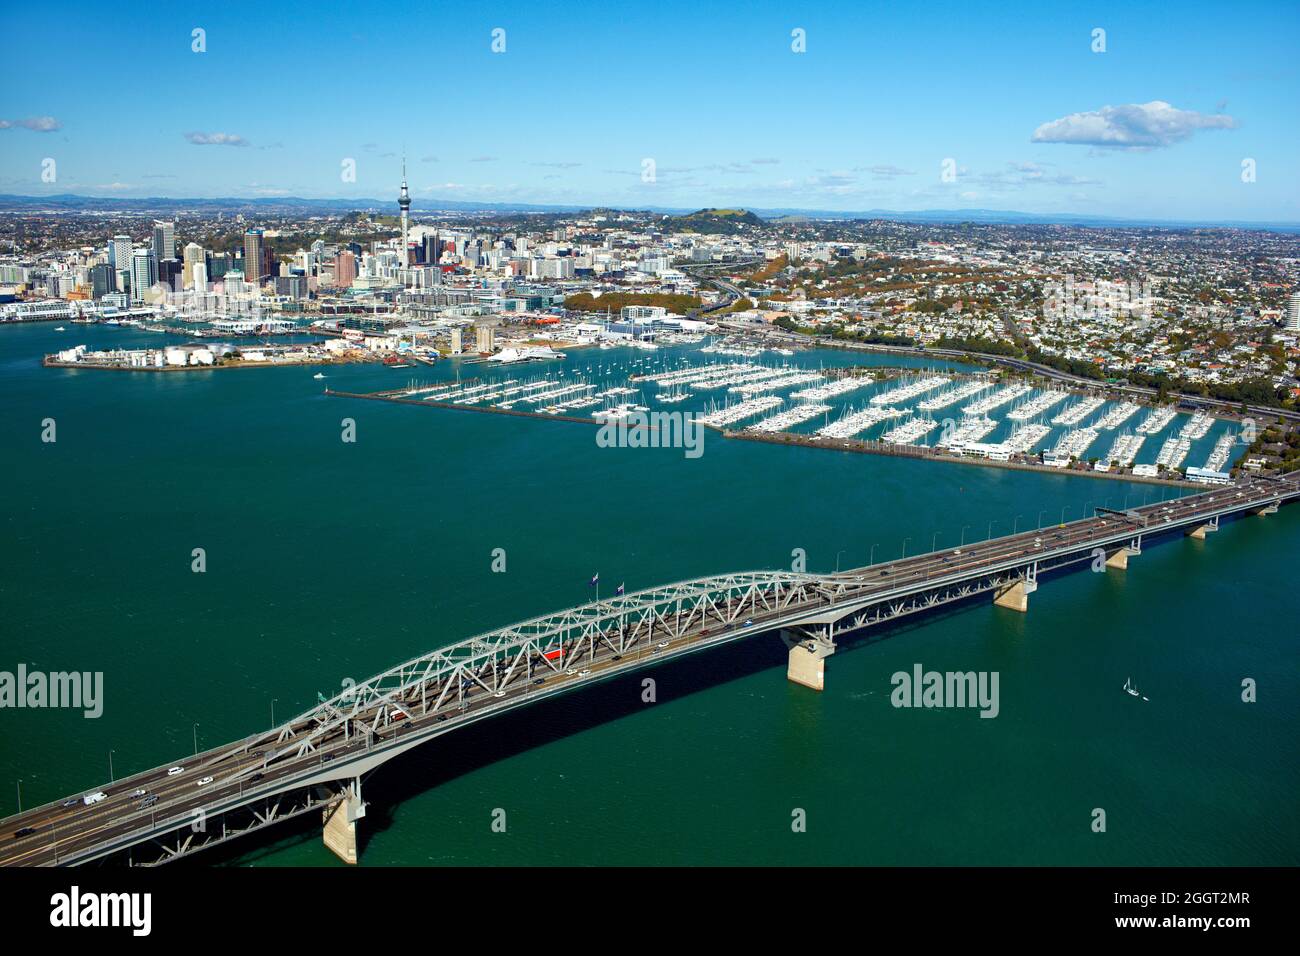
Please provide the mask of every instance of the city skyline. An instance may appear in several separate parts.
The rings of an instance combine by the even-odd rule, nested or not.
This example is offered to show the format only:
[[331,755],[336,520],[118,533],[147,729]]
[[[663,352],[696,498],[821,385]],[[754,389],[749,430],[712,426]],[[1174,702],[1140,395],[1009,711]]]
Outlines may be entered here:
[[[817,12],[764,3],[741,23],[709,11],[672,3],[617,12],[595,7],[578,34],[541,9],[420,15],[393,4],[356,18],[294,5],[265,13],[254,28],[231,11],[191,15],[166,11],[141,23],[70,16],[62,40],[70,50],[95,47],[58,72],[41,69],[39,43],[17,48],[0,102],[0,193],[34,196],[387,199],[395,194],[404,154],[414,209],[438,201],[647,208],[722,207],[852,211],[1011,210],[1037,215],[1185,221],[1300,222],[1295,190],[1300,142],[1289,109],[1300,87],[1290,50],[1300,12],[1281,4],[1225,22],[1208,3],[1166,13],[1101,5],[1080,16],[1026,5],[974,12],[949,4],[917,10]],[[93,91],[125,63],[144,63],[170,79],[148,115],[104,108]],[[14,11],[16,34],[38,29],[40,13]],[[330,74],[313,75],[313,63],[331,63]],[[259,102],[241,83],[266,91]]]

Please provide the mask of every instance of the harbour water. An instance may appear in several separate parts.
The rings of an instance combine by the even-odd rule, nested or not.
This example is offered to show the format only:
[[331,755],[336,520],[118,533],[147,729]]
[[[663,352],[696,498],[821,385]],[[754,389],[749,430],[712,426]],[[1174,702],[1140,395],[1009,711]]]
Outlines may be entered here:
[[[90,326],[58,333],[48,324],[0,329],[0,494],[4,503],[0,667],[104,672],[104,716],[57,710],[0,710],[0,815],[33,805],[108,782],[110,753],[118,777],[271,725],[340,688],[434,646],[593,598],[592,574],[611,592],[729,570],[788,567],[799,548],[813,571],[860,565],[985,536],[1081,515],[1090,505],[1176,493],[1158,486],[725,440],[712,432],[696,460],[675,449],[597,447],[592,426],[325,397],[322,386],[358,392],[397,387],[409,373],[376,366],[313,367],[159,376],[40,368],[39,355],[73,344],[145,346],[159,336]],[[1300,507],[1226,525],[1205,541],[1179,540],[1146,548],[1126,572],[1078,573],[1043,582],[1025,616],[982,603],[894,626],[828,659],[824,694],[787,683],[780,641],[764,635],[654,671],[658,702],[643,704],[639,675],[485,724],[387,765],[367,781],[362,864],[1300,864],[1300,672],[1293,592],[1300,541]],[[890,676],[920,663],[929,671],[998,671],[1002,698],[996,720],[962,709],[894,709]],[[339,865],[308,822],[205,860],[260,865]],[[563,368],[644,358],[631,349],[572,353]],[[867,356],[800,352],[790,363],[873,362]],[[1210,431],[1188,462],[1199,465],[1220,432]],[[1258,681],[1258,703],[1241,702],[1242,679]],[[356,419],[356,443],[340,441],[341,418]],[[807,811],[807,833],[791,832],[793,810]],[[193,548],[205,549],[207,572],[191,572]],[[56,421],[57,442],[41,442],[42,420]],[[1106,810],[1107,832],[1092,832],[1094,809]],[[507,833],[492,832],[494,810],[506,810]],[[493,549],[505,549],[506,572],[493,572]],[[1149,701],[1122,692],[1130,677]],[[418,378],[453,375],[449,362]],[[1145,444],[1153,457],[1166,433]]]

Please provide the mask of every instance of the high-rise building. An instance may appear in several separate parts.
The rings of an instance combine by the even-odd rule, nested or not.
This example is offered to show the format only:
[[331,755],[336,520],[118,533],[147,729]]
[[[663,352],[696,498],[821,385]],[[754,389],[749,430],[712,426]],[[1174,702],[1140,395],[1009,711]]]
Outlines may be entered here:
[[423,239],[424,251],[424,260],[426,264],[435,265],[438,263],[441,257],[441,243],[438,233],[435,231],[432,235],[426,234]]
[[96,301],[114,290],[115,280],[113,267],[106,263],[100,263],[91,267],[89,275],[92,296]]
[[175,257],[174,222],[155,221],[153,231],[153,250],[155,261],[159,263]]
[[169,258],[156,262],[157,274],[157,282],[170,291],[180,292],[183,287],[182,282],[182,262],[174,258]]
[[251,228],[245,231],[244,242],[244,256],[243,268],[245,281],[259,286],[264,275],[265,256],[264,247],[264,234],[262,229],[256,228]]
[[215,281],[223,277],[233,266],[231,255],[227,253],[211,253],[207,258],[207,273],[209,281]]
[[334,283],[336,287],[345,288],[351,286],[357,276],[356,256],[350,251],[341,251],[336,255],[334,273]]
[[131,262],[131,294],[133,302],[143,302],[144,294],[157,282],[157,265],[151,249],[141,249],[134,251]]
[[183,283],[185,287],[192,287],[200,291],[205,291],[198,287],[196,276],[196,266],[202,265],[205,260],[205,250],[199,244],[191,242],[185,245],[183,256]]
[[1290,295],[1287,306],[1285,328],[1289,331],[1295,331],[1300,332],[1300,291],[1296,291]]
[[[132,267],[132,241],[130,236],[121,234],[113,237],[108,244],[109,265],[113,270],[115,275],[123,271],[129,271]],[[117,291],[127,291],[122,285],[116,285]]]
[[489,354],[495,351],[495,328],[489,325],[478,325],[476,328],[476,350],[482,354]]

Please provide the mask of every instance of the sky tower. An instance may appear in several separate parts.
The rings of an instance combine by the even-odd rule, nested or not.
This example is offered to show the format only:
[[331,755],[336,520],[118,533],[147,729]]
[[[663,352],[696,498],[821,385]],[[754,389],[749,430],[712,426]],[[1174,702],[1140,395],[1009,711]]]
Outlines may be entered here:
[[402,170],[402,183],[398,202],[401,212],[401,246],[400,265],[404,270],[409,264],[408,226],[409,222],[409,211],[411,203],[405,173],[405,160],[403,157]]

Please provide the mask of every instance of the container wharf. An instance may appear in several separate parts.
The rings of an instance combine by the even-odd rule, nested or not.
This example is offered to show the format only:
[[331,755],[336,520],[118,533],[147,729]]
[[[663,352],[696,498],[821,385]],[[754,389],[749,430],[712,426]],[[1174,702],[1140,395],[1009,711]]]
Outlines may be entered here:
[[325,367],[354,364],[367,364],[378,362],[379,358],[365,357],[335,357],[327,358],[317,357],[301,360],[271,361],[229,361],[207,365],[135,366],[118,363],[96,362],[63,362],[48,356],[44,357],[41,363],[43,367],[83,370],[154,373],[164,373],[207,372],[237,369],[298,368],[315,367]]
[[952,454],[939,450],[933,446],[892,444],[880,441],[845,438],[830,438],[809,434],[786,432],[760,432],[749,429],[739,430],[716,429],[726,438],[789,446],[796,446],[846,452],[931,460],[955,464],[1114,480],[1181,488],[1197,486],[1193,482],[1115,472],[1103,472],[1080,468],[1055,468],[1032,461],[1004,461]]

